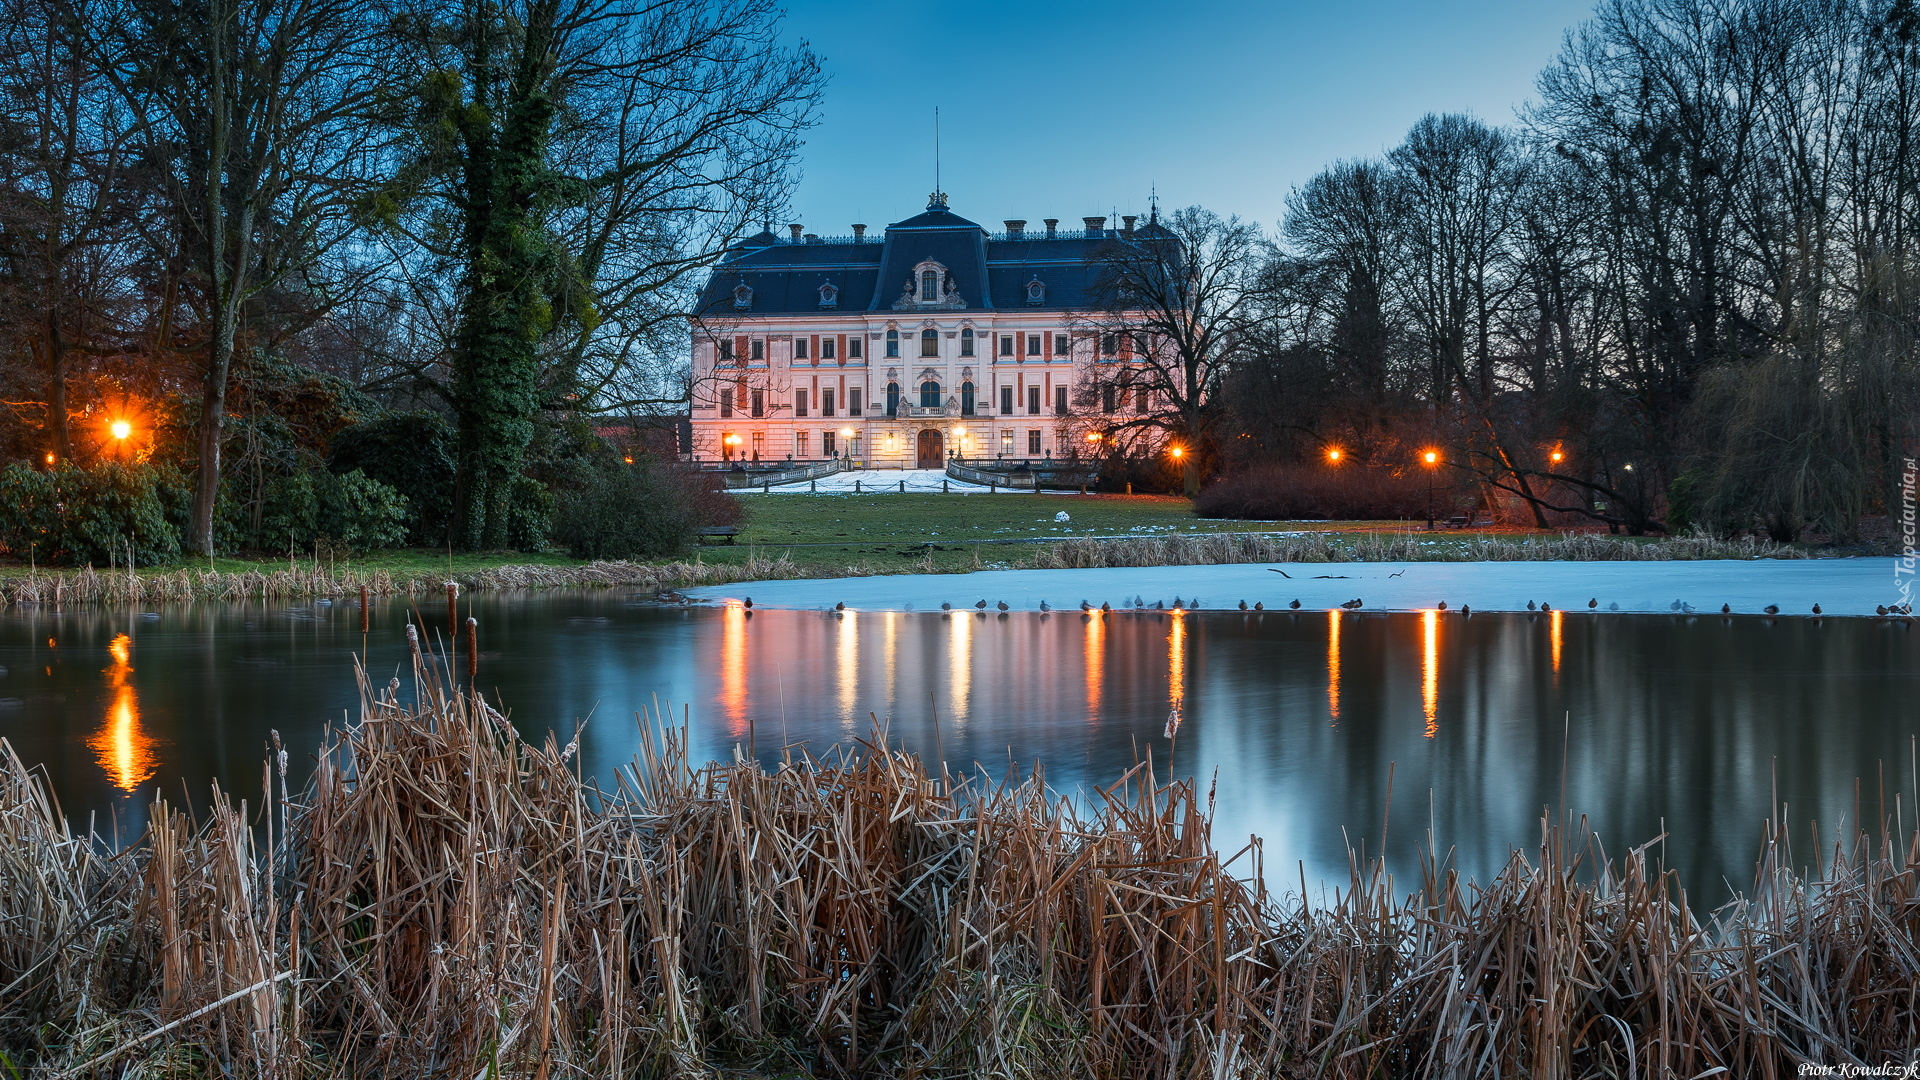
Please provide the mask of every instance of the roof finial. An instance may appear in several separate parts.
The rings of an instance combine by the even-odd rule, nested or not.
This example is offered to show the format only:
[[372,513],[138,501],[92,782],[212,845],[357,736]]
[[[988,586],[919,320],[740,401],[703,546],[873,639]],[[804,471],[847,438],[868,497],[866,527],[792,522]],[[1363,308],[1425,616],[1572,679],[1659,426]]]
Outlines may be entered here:
[[1157,224],[1157,185],[1150,183],[1150,205],[1149,224]]
[[940,142],[939,107],[935,105],[934,112],[935,186],[929,198],[928,211],[945,210],[947,206],[947,195],[941,190],[940,179]]

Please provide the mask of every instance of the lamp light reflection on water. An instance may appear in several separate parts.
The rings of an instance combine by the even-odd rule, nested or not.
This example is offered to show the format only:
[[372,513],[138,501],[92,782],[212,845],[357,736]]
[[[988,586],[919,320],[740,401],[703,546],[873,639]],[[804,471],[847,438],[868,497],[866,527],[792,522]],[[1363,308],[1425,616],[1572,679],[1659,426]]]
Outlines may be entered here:
[[122,632],[108,645],[113,664],[105,670],[113,696],[103,728],[87,741],[113,786],[132,793],[157,770],[156,741],[141,731],[138,700],[131,682],[131,638]]
[[[857,615],[852,611],[840,612],[835,656],[839,710],[844,723],[851,725],[855,716],[858,703],[858,648]],[[890,637],[888,652],[890,661],[892,649]]]
[[1104,656],[1106,644],[1106,626],[1103,613],[1096,611],[1092,611],[1084,624],[1083,657],[1086,702],[1089,718],[1098,721],[1102,698],[1102,683],[1104,671]]
[[1557,676],[1561,666],[1563,639],[1563,630],[1562,623],[1564,612],[1556,608],[1550,612],[1551,665],[1553,673]]
[[963,615],[957,619],[949,619],[950,635],[948,654],[949,711],[956,724],[964,723],[968,715],[972,665],[972,642],[973,620]]
[[1168,637],[1168,690],[1170,706],[1169,717],[1169,728],[1176,728],[1184,718],[1185,676],[1186,672],[1186,642],[1185,611],[1176,608],[1171,611],[1171,626]]
[[1334,608],[1328,612],[1327,669],[1328,684],[1327,689],[1328,706],[1331,723],[1337,726],[1340,714],[1341,655],[1340,651],[1341,611]]
[[1431,738],[1437,736],[1437,710],[1439,677],[1438,666],[1438,645],[1439,611],[1432,609],[1422,611],[1423,643],[1422,701],[1425,720],[1424,736]]
[[726,718],[730,738],[737,740],[746,736],[748,729],[747,611],[741,605],[730,603],[724,608],[722,618],[720,706]]

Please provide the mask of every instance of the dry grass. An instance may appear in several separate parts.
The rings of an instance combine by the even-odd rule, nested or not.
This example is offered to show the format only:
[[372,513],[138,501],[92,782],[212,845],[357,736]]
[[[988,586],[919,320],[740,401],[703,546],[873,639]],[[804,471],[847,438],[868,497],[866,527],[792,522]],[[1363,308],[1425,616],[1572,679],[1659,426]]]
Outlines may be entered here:
[[1021,564],[1022,568],[1063,569],[1284,562],[1317,563],[1344,562],[1595,561],[1663,561],[1717,559],[1794,559],[1807,557],[1800,549],[1756,539],[1724,540],[1699,536],[1645,541],[1582,533],[1515,539],[1395,531],[1352,534],[1314,533],[1278,536],[1220,534],[1113,540],[1070,538],[1048,548]]
[[285,570],[230,572],[184,569],[154,573],[100,573],[90,567],[77,571],[43,571],[0,578],[0,606],[27,603],[61,606],[86,603],[158,603],[192,601],[279,600],[356,595],[363,587],[376,596],[437,594],[450,579],[467,589],[532,589],[624,586],[663,589],[759,580],[822,576],[816,568],[801,568],[786,558],[752,557],[741,563],[670,563],[596,562],[577,566],[513,565],[470,571],[396,575],[386,570],[362,571],[297,563]]
[[217,796],[195,823],[162,803],[143,842],[114,855],[66,831],[39,780],[0,750],[0,1049],[22,1074],[46,1077],[707,1077],[735,1067],[770,1076],[959,1077],[1792,1076],[1798,1062],[1881,1064],[1919,1045],[1920,836],[1896,852],[1887,835],[1833,852],[1817,883],[1794,877],[1782,843],[1767,847],[1755,898],[1696,920],[1676,882],[1635,850],[1616,866],[1544,829],[1542,847],[1479,888],[1429,864],[1411,895],[1397,896],[1377,865],[1358,866],[1330,906],[1269,897],[1212,851],[1207,807],[1190,784],[1157,785],[1148,764],[1079,810],[1034,779],[985,788],[930,774],[919,760],[873,746],[768,772],[749,762],[693,764],[680,737],[650,727],[641,758],[610,792],[581,782],[572,746],[529,746],[479,697],[449,691],[429,664],[416,667],[416,691],[363,685],[362,717],[323,753],[312,786],[290,796],[280,769],[268,814]]

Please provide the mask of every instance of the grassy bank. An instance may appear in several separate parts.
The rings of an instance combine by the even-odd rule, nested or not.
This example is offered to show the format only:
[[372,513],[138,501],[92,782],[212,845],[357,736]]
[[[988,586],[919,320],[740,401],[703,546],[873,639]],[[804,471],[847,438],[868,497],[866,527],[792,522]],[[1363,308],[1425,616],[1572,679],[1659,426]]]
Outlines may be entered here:
[[557,554],[457,554],[420,550],[384,551],[348,558],[230,558],[134,571],[52,571],[0,566],[0,603],[160,602],[355,595],[362,586],[379,595],[439,591],[449,579],[468,589],[620,586],[665,589],[751,580],[909,573],[958,573],[981,569],[1185,565],[1254,562],[1750,559],[1806,557],[1808,549],[1749,540],[1659,539],[1504,530],[1430,532],[1390,522],[1251,522],[1196,519],[1187,500],[1156,496],[896,495],[778,495],[745,497],[747,515],[735,544],[707,547],[684,559],[655,563],[582,561]]
[[362,720],[323,753],[313,785],[295,793],[268,767],[269,811],[227,792],[193,817],[161,805],[143,842],[114,855],[66,830],[40,780],[5,750],[0,757],[0,1068],[42,1077],[676,1076],[1012,1077],[1791,1076],[1800,1062],[1884,1064],[1919,1046],[1920,835],[1895,845],[1858,838],[1816,858],[1820,881],[1797,878],[1783,840],[1763,852],[1756,898],[1697,917],[1678,883],[1636,851],[1610,864],[1547,829],[1542,847],[1477,888],[1431,865],[1407,896],[1363,865],[1330,904],[1267,895],[1213,853],[1205,800],[1188,784],[1157,785],[1148,767],[1130,772],[1090,811],[1078,812],[1034,781],[982,789],[930,774],[917,759],[874,749],[766,772],[751,764],[695,764],[671,736],[653,740],[617,791],[589,791],[574,770],[575,746],[526,746],[482,700],[442,690],[430,675],[419,691],[363,684]]

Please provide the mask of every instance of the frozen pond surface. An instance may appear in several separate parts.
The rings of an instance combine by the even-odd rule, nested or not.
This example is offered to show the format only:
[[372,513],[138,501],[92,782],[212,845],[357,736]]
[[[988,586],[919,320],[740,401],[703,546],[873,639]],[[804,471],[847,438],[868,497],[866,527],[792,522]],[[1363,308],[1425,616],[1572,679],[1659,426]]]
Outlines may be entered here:
[[[937,711],[942,746],[953,766],[1045,765],[1050,782],[1068,792],[1110,782],[1150,747],[1157,764],[1218,779],[1218,841],[1228,849],[1261,834],[1273,883],[1344,878],[1346,840],[1377,850],[1390,762],[1395,773],[1389,849],[1400,873],[1411,874],[1430,825],[1464,870],[1484,878],[1512,847],[1534,844],[1543,807],[1562,801],[1589,818],[1612,854],[1666,832],[1663,854],[1703,900],[1748,887],[1771,789],[1788,805],[1801,861],[1809,861],[1813,823],[1826,840],[1900,801],[1911,825],[1913,737],[1920,728],[1920,636],[1899,620],[1587,612],[1588,587],[1542,597],[1581,609],[1540,615],[1299,611],[1038,613],[1035,603],[1102,599],[1094,588],[983,586],[992,574],[931,579],[943,587],[916,594],[917,611],[766,610],[777,600],[822,607],[836,594],[869,602],[913,579],[753,585],[754,614],[737,605],[666,606],[620,593],[477,594],[462,601],[482,626],[482,680],[530,735],[587,720],[583,767],[604,778],[635,752],[634,711],[658,701],[686,708],[697,753],[725,758],[738,745],[774,762],[784,741],[820,749],[870,733],[869,713],[889,719],[891,738],[931,757]],[[351,656],[363,647],[354,605],[199,605],[153,611],[14,609],[0,615],[0,732],[29,764],[44,764],[70,816],[137,827],[157,786],[202,805],[213,778],[255,805],[268,729],[279,728],[299,763],[353,705]],[[1601,594],[1645,601],[1733,597],[1737,608],[1787,596],[1787,584],[1817,585],[1833,607],[1861,601],[1828,563],[1759,564],[1779,579],[1687,589],[1671,578]],[[1210,608],[1261,595],[1271,609],[1298,585],[1253,566],[1140,571],[1160,586],[1128,585],[1149,600],[1198,593]],[[376,603],[366,647],[376,680],[394,673],[404,656],[404,605]],[[1321,582],[1328,600],[1386,597],[1371,579]],[[1698,571],[1702,564],[1588,564],[1604,571]],[[1501,597],[1454,582],[1438,591],[1492,607]],[[1424,564],[1426,586],[1471,566]],[[979,597],[1009,599],[1010,612],[971,610]],[[1183,722],[1173,746],[1163,735],[1175,707]],[[970,606],[942,614],[941,599]]]

